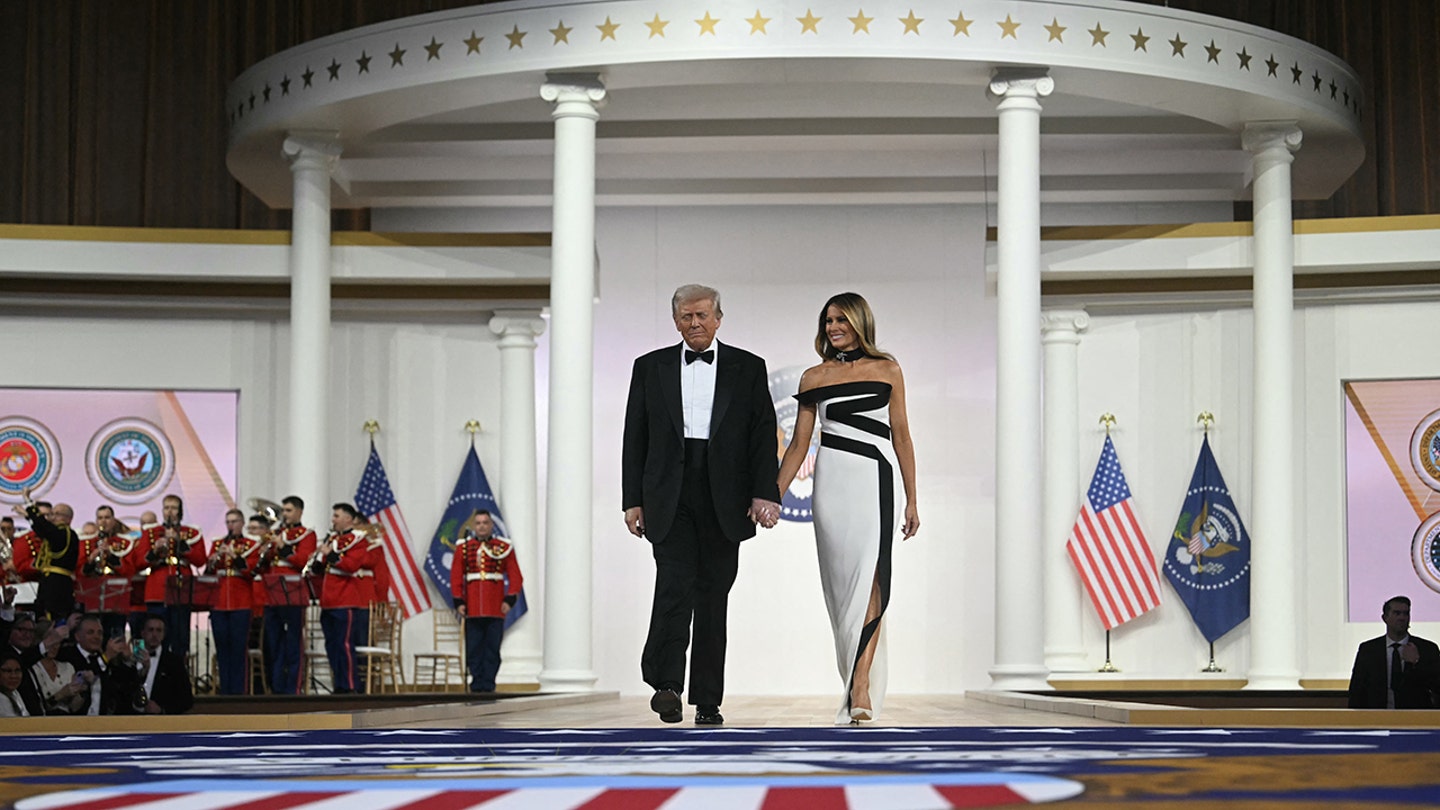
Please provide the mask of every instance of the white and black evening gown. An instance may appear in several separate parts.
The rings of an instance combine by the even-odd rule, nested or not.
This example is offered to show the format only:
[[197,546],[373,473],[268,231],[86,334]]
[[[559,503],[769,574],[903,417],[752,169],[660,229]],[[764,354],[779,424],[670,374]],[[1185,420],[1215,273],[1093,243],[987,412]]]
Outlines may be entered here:
[[[867,624],[865,620],[873,583],[878,585],[881,617],[889,602],[892,542],[898,526],[895,492],[899,472],[891,439],[889,408],[891,384],[878,381],[860,381],[819,387],[795,395],[801,405],[816,404],[820,441],[815,467],[812,506],[822,587],[834,635],[838,671],[844,683],[844,696],[835,723],[848,724],[851,719],[851,686],[859,654],[880,629],[879,616]],[[879,637],[871,669],[869,692],[873,715],[878,717],[886,687],[883,634]]]

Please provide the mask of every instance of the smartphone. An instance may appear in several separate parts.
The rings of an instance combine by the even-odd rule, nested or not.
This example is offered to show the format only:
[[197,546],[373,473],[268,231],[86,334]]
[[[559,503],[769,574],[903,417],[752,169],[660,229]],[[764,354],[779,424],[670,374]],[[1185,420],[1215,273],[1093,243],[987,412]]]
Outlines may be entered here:
[[132,640],[132,654],[137,657],[140,657],[145,648],[144,641],[140,639]]

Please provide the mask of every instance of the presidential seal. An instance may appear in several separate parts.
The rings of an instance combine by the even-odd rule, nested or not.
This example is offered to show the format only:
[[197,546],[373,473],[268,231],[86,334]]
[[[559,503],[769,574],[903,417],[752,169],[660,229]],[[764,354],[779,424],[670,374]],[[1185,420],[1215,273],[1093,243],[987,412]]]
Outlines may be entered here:
[[52,487],[58,479],[61,468],[61,457],[59,445],[54,436],[46,426],[36,420],[19,416],[0,417],[0,501],[15,504],[23,502],[25,489],[30,488],[32,497],[42,495]]
[[1411,560],[1415,571],[1420,580],[1433,591],[1440,592],[1440,511],[1429,516],[1417,529],[1412,539]]
[[[798,404],[793,397],[805,368],[797,365],[772,371],[769,376],[768,385],[777,420],[777,451],[779,458],[783,458],[786,447],[792,437],[798,412]],[[820,433],[818,428],[813,431],[806,457],[790,487],[782,495],[781,520],[809,523],[813,521],[811,502],[813,487],[812,475],[814,470],[819,443]]]
[[1413,431],[1410,443],[1411,459],[1412,466],[1418,477],[1433,490],[1440,491],[1440,409],[1431,412],[1421,419]]
[[140,418],[125,418],[110,422],[94,434],[89,443],[86,454],[87,473],[92,484],[101,495],[120,504],[136,504],[151,500],[168,484],[174,472],[174,451],[163,431],[154,424]]

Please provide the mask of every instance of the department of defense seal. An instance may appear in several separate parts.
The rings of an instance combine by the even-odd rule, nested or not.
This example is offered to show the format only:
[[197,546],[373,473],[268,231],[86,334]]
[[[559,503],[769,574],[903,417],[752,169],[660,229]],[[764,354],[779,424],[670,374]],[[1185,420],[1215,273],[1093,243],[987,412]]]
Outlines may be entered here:
[[0,502],[19,503],[24,499],[23,491],[29,487],[32,497],[41,495],[50,489],[58,479],[61,468],[61,455],[58,442],[48,428],[38,421],[25,417],[12,415],[0,419]]
[[1411,560],[1415,571],[1420,580],[1433,591],[1440,592],[1440,511],[1429,516],[1417,529],[1412,539]]
[[88,445],[86,455],[86,470],[93,487],[103,496],[120,504],[136,504],[151,500],[167,485],[174,472],[174,453],[170,442],[161,429],[148,421],[137,418],[124,418],[110,422],[95,433]]
[[1433,490],[1440,491],[1440,410],[1434,410],[1419,421],[1412,434],[1410,445],[1412,467],[1421,480]]

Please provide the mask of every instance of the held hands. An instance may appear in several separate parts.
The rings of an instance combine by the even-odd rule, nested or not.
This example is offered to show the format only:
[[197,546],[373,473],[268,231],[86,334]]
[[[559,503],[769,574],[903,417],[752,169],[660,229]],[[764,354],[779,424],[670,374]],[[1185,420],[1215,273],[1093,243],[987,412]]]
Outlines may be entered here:
[[780,505],[776,502],[754,497],[747,515],[754,523],[767,529],[775,527],[780,515]]

